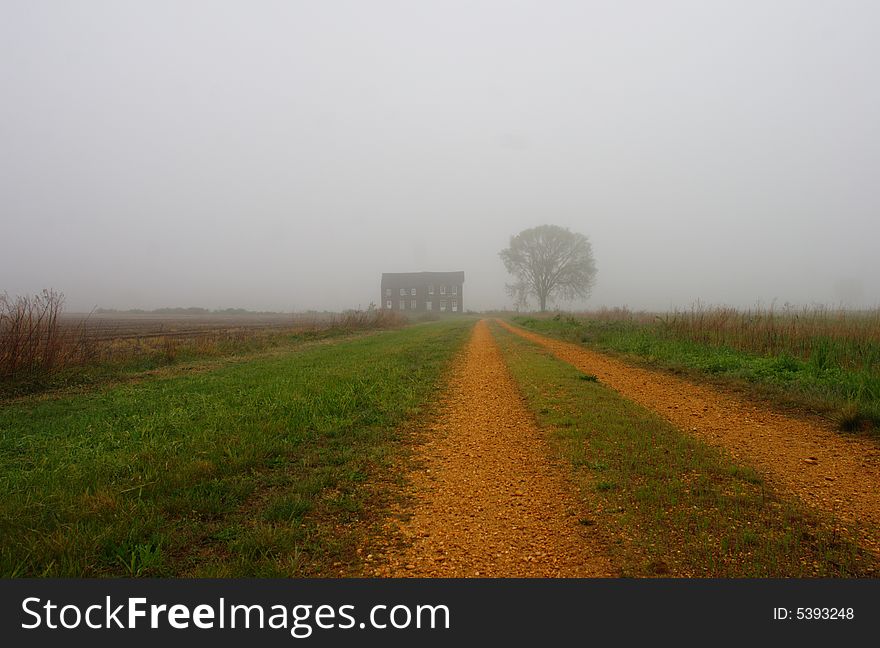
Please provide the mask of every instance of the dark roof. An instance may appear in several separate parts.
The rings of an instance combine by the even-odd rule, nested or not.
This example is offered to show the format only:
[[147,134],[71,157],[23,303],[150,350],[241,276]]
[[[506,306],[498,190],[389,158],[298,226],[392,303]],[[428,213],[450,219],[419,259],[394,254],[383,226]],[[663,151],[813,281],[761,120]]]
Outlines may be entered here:
[[438,282],[443,281],[464,283],[464,271],[455,271],[451,272],[426,272],[404,273],[382,273],[382,284],[387,280],[391,280],[397,282],[429,282],[433,281]]

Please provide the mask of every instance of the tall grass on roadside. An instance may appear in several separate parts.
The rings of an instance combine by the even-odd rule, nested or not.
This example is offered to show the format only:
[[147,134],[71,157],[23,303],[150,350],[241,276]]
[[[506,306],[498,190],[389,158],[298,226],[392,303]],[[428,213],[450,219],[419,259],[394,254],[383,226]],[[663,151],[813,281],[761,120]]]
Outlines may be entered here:
[[845,369],[875,371],[880,370],[880,309],[857,311],[819,307],[797,309],[793,307],[739,310],[726,307],[708,307],[698,304],[687,310],[675,311],[657,319],[657,330],[666,337],[719,347],[725,346],[762,355],[775,356],[787,354],[823,367],[835,365]]
[[408,320],[398,312],[382,309],[371,308],[364,310],[347,310],[338,315],[332,313],[326,322],[330,327],[351,330],[364,330],[396,328],[405,325]]
[[[697,303],[688,309],[678,309],[662,314],[618,308],[566,314],[558,313],[551,318],[555,321],[587,322],[616,328],[646,329],[666,339],[686,341],[716,347],[726,347],[761,355],[776,356],[785,354],[823,366],[835,365],[846,369],[880,371],[880,308],[865,310],[850,310],[820,306],[798,308],[788,305],[780,309],[772,308],[739,309],[722,306],[708,306]],[[548,318],[518,317],[519,322],[537,322]]]

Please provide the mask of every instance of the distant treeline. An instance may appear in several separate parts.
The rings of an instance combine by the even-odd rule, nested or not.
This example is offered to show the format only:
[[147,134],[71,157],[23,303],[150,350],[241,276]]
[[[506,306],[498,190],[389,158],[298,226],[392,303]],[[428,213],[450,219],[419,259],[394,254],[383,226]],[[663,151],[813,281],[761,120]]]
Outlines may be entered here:
[[99,314],[151,314],[174,315],[210,315],[214,314],[231,315],[284,315],[288,313],[273,311],[253,311],[241,308],[211,309],[199,307],[167,307],[149,310],[143,309],[130,309],[124,310],[109,308],[96,308],[93,312]]

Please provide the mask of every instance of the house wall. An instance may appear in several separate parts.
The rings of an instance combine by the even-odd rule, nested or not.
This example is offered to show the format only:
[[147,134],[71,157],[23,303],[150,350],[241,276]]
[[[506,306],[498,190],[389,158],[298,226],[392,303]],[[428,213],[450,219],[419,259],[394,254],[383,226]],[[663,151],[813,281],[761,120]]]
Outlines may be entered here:
[[[389,273],[383,274],[381,285],[381,308],[397,311],[419,313],[463,312],[463,292],[464,272],[452,272],[450,273]],[[441,306],[445,301],[445,311]],[[433,285],[433,294],[430,290]],[[402,289],[406,294],[401,294]],[[445,288],[445,294],[441,291]]]

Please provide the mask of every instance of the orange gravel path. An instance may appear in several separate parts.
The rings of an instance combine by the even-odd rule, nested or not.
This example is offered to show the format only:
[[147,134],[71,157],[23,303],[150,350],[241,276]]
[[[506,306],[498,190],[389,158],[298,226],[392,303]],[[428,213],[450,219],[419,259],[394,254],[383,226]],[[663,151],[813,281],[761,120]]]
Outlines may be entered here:
[[408,520],[391,522],[404,541],[402,550],[385,555],[387,563],[375,571],[376,575],[434,577],[586,577],[614,575],[590,528],[578,523],[587,512],[585,504],[576,498],[577,487],[565,480],[563,467],[552,462],[544,433],[537,427],[505,365],[486,322],[479,321],[463,355],[458,360],[428,440],[419,450],[421,467],[409,477],[414,504],[401,512]]
[[595,374],[601,382],[641,405],[658,413],[678,427],[712,444],[726,448],[732,455],[762,471],[774,485],[797,496],[808,505],[833,514],[843,521],[861,524],[860,537],[866,548],[880,553],[880,448],[872,441],[855,437],[845,437],[831,428],[784,415],[712,387],[693,383],[667,374],[635,367],[578,345],[556,340],[500,322],[506,329],[546,348],[556,357],[587,373]]

